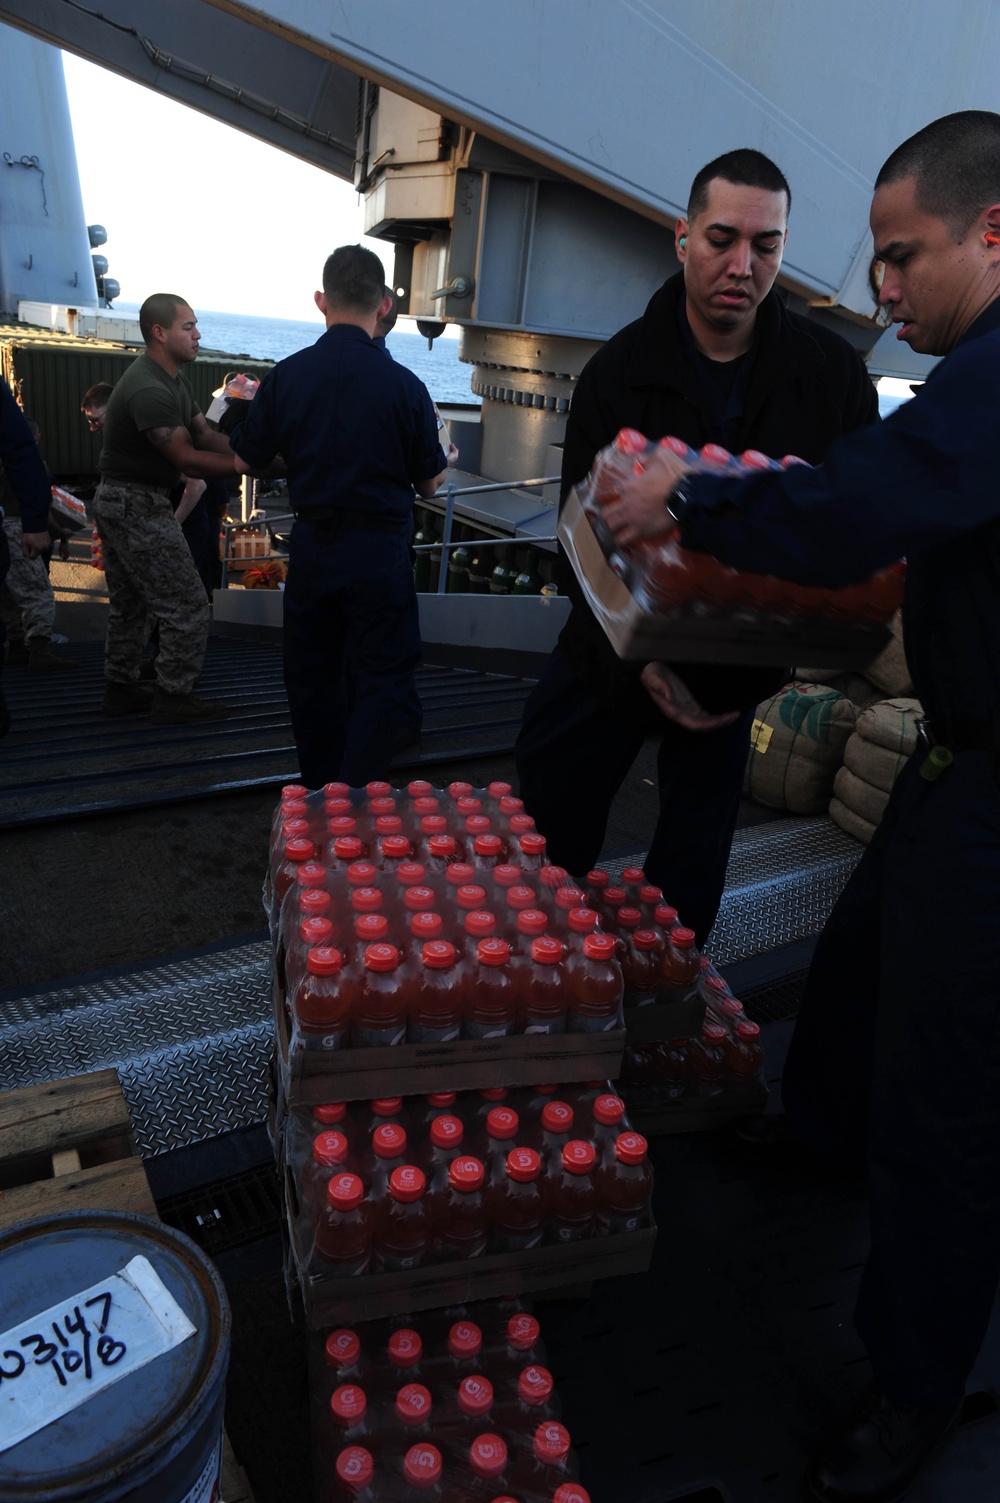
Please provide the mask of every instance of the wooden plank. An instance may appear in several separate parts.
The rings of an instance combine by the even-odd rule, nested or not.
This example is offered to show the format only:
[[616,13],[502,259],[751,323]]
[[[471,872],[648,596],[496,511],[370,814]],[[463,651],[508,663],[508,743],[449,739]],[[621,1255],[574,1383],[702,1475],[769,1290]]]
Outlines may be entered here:
[[134,1152],[130,1120],[116,1070],[111,1069],[23,1088],[0,1095],[0,1161],[4,1162],[41,1153],[51,1154],[67,1147],[78,1147],[83,1143],[100,1138],[120,1136],[128,1151]]
[[128,1158],[112,1163],[98,1165],[56,1178],[44,1179],[0,1190],[0,1229],[20,1221],[42,1216],[78,1210],[115,1210],[156,1218],[156,1209],[141,1160],[137,1158]]

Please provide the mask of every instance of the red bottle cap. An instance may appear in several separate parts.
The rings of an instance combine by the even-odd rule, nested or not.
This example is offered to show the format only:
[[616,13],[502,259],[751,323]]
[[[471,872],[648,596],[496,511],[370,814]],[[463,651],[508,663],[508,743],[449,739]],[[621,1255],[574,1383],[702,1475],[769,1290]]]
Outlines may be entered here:
[[563,886],[558,888],[555,895],[556,905],[562,910],[567,912],[585,904],[586,900],[586,895],[581,889],[569,886]]
[[458,850],[454,838],[446,834],[447,822],[442,815],[428,815],[421,818],[421,832],[429,836],[428,849],[434,856],[448,858]]
[[407,794],[412,798],[416,798],[429,796],[433,794],[433,785],[429,782],[425,780],[413,780],[407,784]]
[[500,1101],[505,1100],[508,1094],[508,1089],[505,1087],[497,1087],[493,1088],[483,1088],[478,1093],[482,1100],[495,1101]]
[[572,932],[586,934],[594,931],[599,920],[599,915],[592,909],[585,907],[578,907],[569,911],[567,918],[568,926]]
[[[308,819],[302,816],[284,819],[281,828],[282,839],[286,846],[288,842],[294,839],[305,839],[310,829],[310,823]],[[309,857],[297,859],[308,859],[315,854],[311,848]],[[310,839],[310,848],[312,844]]]
[[539,1155],[536,1151],[526,1148],[515,1148],[507,1155],[506,1167],[509,1177],[518,1183],[527,1183],[537,1179],[541,1169],[541,1160]]
[[297,868],[295,875],[296,884],[301,887],[312,888],[322,886],[327,876],[327,869],[318,861],[307,861],[300,864]]
[[330,818],[341,816],[350,815],[352,808],[351,800],[343,795],[325,799],[324,807],[326,815]]
[[301,922],[299,931],[302,942],[309,948],[328,946],[333,934],[333,925],[330,919],[319,915],[312,915]]
[[463,862],[449,863],[445,874],[447,882],[456,888],[465,885],[471,885],[475,883],[476,872],[470,863]]
[[483,1341],[480,1327],[471,1321],[458,1321],[451,1326],[448,1335],[448,1349],[451,1355],[463,1359],[471,1358],[479,1354],[482,1348]]
[[325,945],[316,947],[308,952],[307,959],[307,968],[312,974],[321,975],[333,975],[342,968],[344,961],[343,953],[335,947]]
[[714,1045],[724,1043],[726,1036],[726,1029],[717,1023],[706,1023],[702,1030],[702,1039],[707,1043]]
[[615,1144],[615,1152],[618,1159],[623,1163],[629,1165],[636,1165],[641,1163],[646,1159],[648,1146],[645,1137],[638,1133],[631,1131],[618,1135]]
[[506,889],[520,883],[522,875],[521,868],[510,862],[498,864],[492,871],[492,879],[497,886]]
[[535,819],[525,814],[520,813],[512,816],[509,821],[509,828],[512,835],[519,839],[526,834],[535,832]]
[[477,814],[466,817],[464,824],[465,832],[476,839],[489,834],[492,828],[492,821],[486,816]]
[[615,449],[621,453],[631,457],[644,454],[649,446],[649,442],[642,433],[637,430],[629,428],[622,428],[618,433],[614,441]]
[[510,948],[508,941],[494,937],[488,937],[479,940],[477,946],[477,956],[480,963],[491,966],[500,966],[509,962]]
[[533,832],[523,835],[520,839],[519,843],[521,851],[527,855],[538,856],[544,853],[547,843],[545,837]]
[[552,1503],[591,1503],[591,1497],[589,1493],[583,1486],[576,1482],[568,1482],[560,1485],[553,1494]]
[[434,906],[435,896],[433,889],[420,885],[407,887],[404,899],[404,905],[409,912],[426,911]]
[[636,883],[644,885],[646,881],[645,871],[641,868],[635,866],[624,868],[621,873],[621,882],[631,885]]
[[452,1187],[459,1191],[467,1193],[480,1189],[484,1179],[484,1166],[478,1159],[471,1157],[460,1157],[453,1160],[449,1167],[449,1181]]
[[554,1388],[554,1381],[552,1375],[546,1368],[533,1365],[526,1368],[520,1373],[518,1381],[518,1393],[523,1402],[533,1406],[547,1402],[551,1396]]
[[655,922],[661,927],[668,928],[672,928],[677,923],[677,910],[666,903],[657,905],[654,915]]
[[[362,855],[363,847],[361,840],[348,833],[334,839],[334,856],[339,860],[353,863]],[[351,819],[350,824],[354,826],[356,822]]]
[[592,1109],[594,1120],[602,1125],[614,1125],[622,1121],[625,1110],[625,1102],[613,1094],[608,1093],[597,1096]]
[[316,1122],[328,1127],[334,1126],[343,1121],[347,1114],[347,1105],[344,1101],[317,1105],[313,1109],[313,1115]]
[[499,804],[500,811],[507,817],[512,817],[521,813],[524,808],[523,800],[510,794],[506,794],[501,797]]
[[477,938],[489,936],[495,933],[496,925],[496,917],[487,910],[476,910],[466,914],[464,925],[466,933]]
[[330,1404],[331,1415],[336,1423],[345,1427],[351,1427],[363,1419],[367,1408],[367,1398],[364,1390],[355,1384],[345,1384],[337,1388],[331,1397]]
[[473,787],[472,783],[458,781],[454,781],[448,785],[448,793],[455,801],[472,793]]
[[602,961],[609,961],[614,958],[617,943],[614,936],[601,933],[591,933],[586,935],[583,942],[583,951],[586,958]]
[[485,1377],[471,1375],[462,1380],[458,1393],[458,1407],[467,1416],[480,1418],[487,1414],[492,1406],[494,1398],[493,1384]]
[[319,1165],[334,1167],[345,1162],[349,1149],[348,1141],[344,1134],[334,1129],[327,1129],[314,1137],[312,1149],[313,1161]]
[[567,885],[569,875],[565,868],[554,865],[545,865],[538,871],[538,879],[545,888],[555,890]]
[[457,811],[461,816],[466,817],[479,814],[482,808],[482,803],[480,799],[470,794],[462,796],[456,800],[456,805]]
[[361,1342],[356,1332],[347,1328],[341,1328],[330,1332],[325,1343],[325,1354],[328,1362],[337,1368],[353,1366],[361,1355]]
[[421,885],[426,875],[426,866],[419,862],[407,860],[400,863],[396,870],[396,878],[399,884],[405,887]]
[[511,794],[512,785],[508,783],[500,781],[493,781],[488,785],[487,792],[490,798],[498,801]]
[[412,1426],[424,1423],[430,1416],[432,1404],[430,1391],[423,1385],[418,1383],[410,1383],[403,1386],[396,1395],[395,1411],[397,1416],[404,1424]]
[[457,1097],[457,1093],[453,1091],[451,1092],[431,1093],[425,1097],[426,1103],[431,1106],[443,1109],[454,1104]]
[[392,815],[396,808],[396,800],[392,797],[387,795],[374,798],[369,801],[369,813],[377,817],[384,815]]
[[352,1172],[333,1175],[327,1186],[327,1201],[330,1208],[336,1211],[348,1211],[357,1207],[364,1200],[365,1190],[362,1180]]
[[464,1134],[463,1122],[456,1116],[448,1114],[443,1114],[434,1118],[431,1124],[430,1135],[433,1146],[441,1148],[453,1148],[461,1145]]
[[477,854],[489,857],[497,856],[502,852],[503,844],[499,836],[487,833],[476,835],[474,843],[474,849]]
[[410,919],[410,932],[417,941],[437,940],[443,931],[443,919],[440,914],[431,910],[415,912]]
[[465,911],[469,911],[480,908],[484,905],[487,895],[484,887],[472,883],[465,883],[457,887],[454,897],[457,906]]
[[574,1120],[574,1112],[572,1107],[564,1101],[556,1100],[547,1102],[542,1112],[542,1126],[546,1131],[563,1133],[568,1131],[572,1128]]
[[420,818],[429,815],[435,814],[439,809],[440,805],[439,801],[436,797],[426,796],[421,796],[414,799],[413,804],[413,811]]
[[422,1341],[418,1332],[410,1328],[401,1328],[392,1333],[388,1341],[387,1352],[390,1364],[398,1368],[407,1368],[415,1365],[420,1361],[422,1353]]
[[519,1126],[519,1116],[512,1108],[501,1106],[492,1109],[488,1114],[486,1125],[487,1133],[490,1138],[501,1140],[508,1140],[516,1136]]
[[323,888],[311,887],[304,890],[299,897],[299,906],[300,912],[310,915],[324,915],[329,909],[332,902],[331,894]]
[[586,879],[588,887],[601,890],[605,889],[610,883],[610,877],[607,871],[600,869],[594,869],[587,873]]
[[347,869],[346,875],[349,883],[352,887],[367,887],[372,886],[377,882],[378,872],[372,863],[365,861],[359,861],[351,864]]
[[753,1040],[758,1038],[760,1034],[760,1029],[758,1025],[750,1020],[737,1022],[735,1030],[736,1034],[741,1039]]
[[405,1151],[407,1143],[407,1136],[405,1130],[397,1124],[389,1122],[378,1127],[373,1134],[372,1139],[373,1150],[378,1157],[388,1159],[401,1156]]
[[285,846],[285,858],[291,862],[298,863],[311,860],[316,855],[312,840],[296,834],[294,837],[287,840]]
[[304,800],[307,796],[308,790],[304,785],[298,784],[289,784],[282,787],[280,794],[280,801],[283,804],[289,801],[297,801]]
[[521,910],[517,914],[516,926],[519,933],[527,935],[538,936],[543,934],[548,924],[547,915],[541,910],[529,907]]
[[538,1427],[533,1438],[534,1455],[541,1461],[547,1464],[561,1461],[568,1455],[571,1444],[571,1438],[566,1428],[557,1422],[551,1421]]
[[426,1187],[426,1179],[422,1169],[412,1165],[405,1165],[395,1168],[389,1178],[389,1190],[394,1199],[402,1203],[412,1203],[418,1201],[424,1195]]
[[678,926],[673,929],[670,937],[673,944],[677,947],[683,949],[693,948],[695,941],[695,934],[693,930],[685,927]]
[[405,1480],[419,1489],[432,1487],[440,1481],[443,1465],[441,1453],[436,1446],[428,1443],[422,1443],[409,1448],[404,1459],[403,1470]]
[[376,887],[364,886],[354,888],[351,894],[351,907],[356,912],[374,912],[382,908],[383,904],[382,892]]
[[336,1460],[335,1469],[339,1480],[352,1491],[360,1492],[371,1482],[374,1472],[374,1463],[371,1455],[364,1447],[352,1446],[341,1451]]
[[532,940],[531,947],[531,957],[537,963],[545,965],[551,965],[559,963],[563,956],[564,948],[560,940],[544,935]]
[[564,1144],[562,1151],[562,1165],[568,1172],[579,1175],[590,1173],[594,1168],[596,1161],[595,1149],[591,1143],[581,1139],[576,1139]]
[[616,918],[619,927],[626,929],[635,929],[639,926],[642,916],[639,909],[631,906],[624,906],[617,909]]
[[[390,838],[401,838],[400,833],[402,829],[402,821],[398,815],[379,815],[375,822],[375,830],[377,835],[383,839]],[[407,852],[409,849],[409,843],[407,839],[404,844]]]
[[[430,968],[440,970],[446,969],[454,965],[456,958],[455,948],[450,942],[434,940],[423,944],[421,954],[423,964]],[[421,918],[426,915],[417,915],[415,922]],[[433,916],[439,918],[438,914]]]
[[396,946],[390,944],[378,943],[368,945],[365,950],[364,959],[365,968],[378,973],[385,973],[393,971],[400,963],[400,954]]
[[355,934],[359,941],[366,945],[384,941],[388,933],[388,920],[384,915],[377,913],[362,913],[355,918]]
[[656,948],[659,943],[659,937],[655,931],[644,929],[636,929],[632,936],[632,941],[635,948],[641,951],[650,951]]
[[382,796],[391,793],[391,785],[385,781],[369,781],[365,786],[365,792],[368,798],[372,798]]
[[[381,846],[382,853],[386,858],[393,859],[405,858],[410,852],[410,842],[406,837],[392,832],[386,832],[382,830],[383,820],[379,819],[376,826],[380,835],[382,835]],[[394,817],[398,828],[402,822]]]
[[507,1465],[508,1450],[505,1441],[498,1435],[487,1432],[479,1436],[472,1442],[469,1452],[469,1465],[477,1475],[490,1478],[499,1476],[505,1469]]
[[729,988],[723,977],[717,974],[705,974],[703,978],[703,984],[706,990],[714,994],[713,999],[723,999],[729,995]]
[[[540,1337],[540,1325],[535,1317],[525,1312],[509,1317],[506,1328],[506,1341],[515,1351],[528,1351],[536,1345]],[[534,1159],[538,1160],[538,1154],[533,1154]],[[522,1150],[526,1152],[533,1152],[530,1150]]]
[[660,888],[650,884],[646,884],[640,889],[639,898],[640,902],[647,906],[657,906],[663,903],[663,894]]
[[616,910],[627,902],[627,894],[625,889],[621,887],[613,887],[609,886],[603,891],[602,900],[606,905]]
[[537,895],[535,889],[523,883],[518,883],[507,888],[506,901],[508,908],[517,911],[535,907],[537,902]]

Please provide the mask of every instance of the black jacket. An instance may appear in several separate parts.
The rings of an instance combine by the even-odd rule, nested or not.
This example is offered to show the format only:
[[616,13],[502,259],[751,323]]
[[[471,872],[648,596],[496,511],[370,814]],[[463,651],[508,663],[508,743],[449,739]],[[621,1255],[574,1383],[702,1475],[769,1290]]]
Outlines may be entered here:
[[[702,400],[699,379],[681,338],[677,308],[684,289],[680,272],[654,293],[642,317],[617,333],[586,365],[577,382],[566,429],[562,471],[562,496],[588,473],[595,455],[624,427],[636,428],[652,441],[673,434],[695,447],[721,439]],[[818,464],[836,438],[878,419],[877,393],[861,358],[841,336],[787,310],[773,289],[757,311],[757,344],[736,451],[753,448],[778,459],[789,453]],[[562,586],[574,605],[559,642],[583,681],[607,706],[654,731],[664,723],[638,678],[642,665],[620,661],[584,600],[569,565],[563,564]],[[706,709],[717,712],[753,706],[783,682],[780,671],[720,665],[679,665],[678,670]]]

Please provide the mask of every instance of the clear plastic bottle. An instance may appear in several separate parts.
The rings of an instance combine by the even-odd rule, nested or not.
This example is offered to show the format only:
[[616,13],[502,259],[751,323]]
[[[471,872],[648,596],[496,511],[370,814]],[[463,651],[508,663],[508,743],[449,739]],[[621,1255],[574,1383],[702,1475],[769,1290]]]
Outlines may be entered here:
[[587,935],[596,932],[599,920],[599,916],[596,910],[590,907],[582,906],[571,909],[566,915],[566,926],[562,938],[568,952],[582,953],[583,942]]
[[532,938],[529,955],[515,971],[516,979],[517,1032],[527,1034],[561,1034],[566,1032],[567,991],[563,961],[565,952],[561,941],[546,934]]
[[475,842],[478,838],[492,834],[492,822],[489,817],[483,814],[474,814],[465,818],[463,824],[464,833],[467,838],[466,842],[470,852],[470,859],[475,847]]
[[638,906],[640,899],[640,890],[647,885],[647,880],[644,870],[639,867],[627,867],[622,870],[619,883],[626,891],[626,903],[630,906]]
[[623,983],[621,967],[616,957],[616,942],[613,936],[601,933],[585,935],[581,953],[569,953],[565,966],[566,979],[570,997],[566,1031],[573,1033],[610,1030],[621,1026]]
[[429,1190],[431,1197],[447,1188],[450,1165],[457,1158],[463,1156],[464,1125],[457,1116],[449,1112],[442,1112],[432,1120],[428,1135],[428,1146],[424,1153]]
[[332,1390],[344,1383],[358,1383],[363,1387],[367,1381],[371,1368],[357,1331],[344,1327],[333,1329],[326,1337],[323,1346],[324,1377],[322,1381],[322,1395],[328,1397],[326,1389]]
[[330,894],[309,888],[302,895],[308,899],[310,891],[315,891],[318,898],[326,899],[327,911],[309,914],[298,920],[294,927],[283,924],[282,928],[288,942],[276,947],[276,965],[280,954],[281,962],[281,972],[286,993],[286,1007],[290,1009],[295,990],[305,973],[308,951],[314,947],[334,945],[334,925],[328,914]]
[[622,1131],[625,1117],[625,1103],[621,1098],[609,1091],[597,1096],[592,1105],[592,1139],[594,1143],[598,1166],[611,1162],[614,1158],[615,1142]]
[[425,1197],[426,1181],[423,1171],[414,1165],[404,1165],[393,1170],[388,1179],[387,1193],[375,1203],[372,1238],[373,1268],[379,1272],[394,1272],[420,1267],[426,1259],[430,1244],[430,1221]]
[[508,1447],[500,1435],[487,1431],[476,1437],[470,1445],[468,1453],[454,1469],[453,1492],[455,1503],[488,1503],[507,1494]]
[[[536,1317],[526,1310],[509,1315],[504,1325],[502,1342],[490,1365],[503,1377],[511,1377],[515,1380],[526,1366],[544,1364],[546,1356],[539,1323]],[[528,1150],[513,1150],[520,1153]]]
[[364,858],[365,844],[354,832],[357,822],[353,819],[330,821],[331,825],[349,824],[352,828],[346,831],[342,830],[332,833],[324,851],[324,863],[328,870],[331,889],[339,895],[347,890],[347,869]]
[[524,834],[537,833],[535,820],[525,813],[518,813],[511,816],[509,820],[509,832],[512,849]]
[[394,1404],[396,1393],[408,1382],[423,1384],[425,1380],[425,1368],[423,1342],[419,1332],[410,1327],[402,1326],[392,1332],[387,1343],[384,1360],[379,1373],[383,1390],[387,1392]]
[[555,917],[560,926],[565,925],[569,911],[585,906],[586,896],[584,890],[574,886],[565,885],[556,889],[554,904]]
[[526,873],[537,873],[546,863],[546,849],[547,843],[545,837],[539,834],[532,832],[519,837],[518,845],[520,854],[513,852],[513,857]]
[[670,1099],[678,1099],[687,1094],[691,1086],[692,1072],[691,1057],[687,1039],[675,1039],[656,1045],[653,1051],[653,1079],[659,1093]]
[[568,872],[563,867],[544,863],[537,872],[538,906],[551,913],[557,908],[556,894],[562,888],[570,885]]
[[[524,883],[518,883],[508,887],[505,892],[504,899],[505,910],[500,929],[501,936],[510,940],[516,940],[519,933],[518,922],[520,914],[528,910],[539,911],[537,901],[537,893],[534,888]],[[548,923],[548,914],[545,921]]]
[[449,1394],[442,1416],[440,1430],[454,1454],[461,1456],[479,1434],[494,1428],[494,1415],[495,1389],[490,1379],[477,1372],[465,1376]]
[[447,821],[442,815],[432,815],[421,818],[421,836],[418,848],[418,858],[427,868],[429,875],[443,875],[448,865],[462,859],[462,853],[455,838],[447,832]]
[[653,926],[655,922],[656,909],[664,904],[662,889],[648,882],[640,887],[638,897],[637,904],[642,915],[642,922],[641,927],[646,928]]
[[278,866],[273,879],[270,911],[269,915],[272,932],[275,932],[284,897],[296,881],[298,868],[304,862],[312,862],[316,854],[314,843],[304,832],[285,840],[281,862]]
[[345,966],[345,957],[341,950],[332,946],[324,945],[309,949],[306,958],[306,973],[296,988],[291,1002],[298,1034],[293,1047],[329,1052],[346,1048],[350,1040],[352,1016],[357,999],[357,983]]
[[437,1503],[443,1499],[444,1473],[442,1454],[438,1447],[428,1442],[421,1441],[411,1446],[403,1458],[399,1488],[386,1498],[386,1503]]
[[511,818],[524,814],[524,802],[519,798],[508,793],[500,799],[497,807],[499,818],[497,827],[509,829]]
[[545,1207],[540,1183],[541,1161],[539,1154],[534,1149],[515,1147],[506,1154],[504,1179],[492,1182],[487,1193],[487,1209],[493,1248],[499,1252],[521,1251],[540,1245],[543,1239],[545,1224]]
[[506,940],[494,937],[481,939],[477,944],[476,959],[470,975],[462,1036],[479,1040],[510,1035],[515,1030],[515,989],[510,967],[510,946]]
[[692,1037],[688,1042],[691,1065],[691,1081],[690,1094],[698,1096],[713,1096],[721,1093],[726,1085],[727,1063],[725,1047],[726,1031],[720,1025],[708,1022],[704,1026],[700,1036]]
[[502,912],[505,908],[507,890],[512,886],[522,884],[522,872],[519,866],[509,861],[503,861],[492,868],[488,879],[482,879],[488,882],[491,906]]
[[[479,907],[465,910],[463,914],[462,925],[464,936],[464,945],[463,958],[467,965],[474,965],[478,958],[478,945],[481,940],[495,935],[497,931],[497,923],[495,914]],[[461,888],[459,892],[477,893],[483,890],[478,888]]]
[[484,1168],[479,1159],[459,1155],[449,1166],[447,1186],[434,1194],[432,1201],[432,1224],[435,1254],[443,1261],[470,1259],[483,1254],[487,1240],[487,1222],[483,1194]]
[[408,1164],[408,1144],[406,1130],[396,1122],[386,1122],[375,1129],[372,1135],[370,1156],[362,1162],[362,1172],[367,1174],[372,1199],[375,1204],[386,1195],[389,1178],[394,1170]]
[[365,1447],[352,1445],[343,1449],[336,1458],[332,1473],[328,1479],[329,1491],[321,1490],[322,1503],[378,1503],[373,1456]]
[[563,1148],[571,1139],[575,1118],[574,1110],[565,1100],[549,1100],[543,1107],[540,1119],[541,1130],[539,1144],[543,1172],[548,1175],[560,1161]]
[[604,891],[611,885],[610,875],[605,869],[596,868],[588,872],[586,878],[586,903],[590,908],[598,910],[603,901]]
[[451,862],[444,871],[442,884],[443,892],[442,906],[447,913],[460,913],[464,911],[458,908],[456,894],[461,887],[478,885],[474,881],[476,874],[474,869],[464,858],[459,861]]
[[480,1372],[483,1358],[483,1336],[481,1327],[474,1320],[463,1318],[452,1323],[448,1330],[446,1344],[446,1355],[441,1366],[441,1380],[447,1386],[454,1388],[466,1378]]
[[485,1182],[487,1193],[493,1185],[502,1183],[506,1178],[506,1162],[509,1151],[513,1147],[519,1131],[519,1120],[517,1112],[508,1105],[500,1105],[491,1109],[486,1118],[486,1138],[484,1160],[486,1176]]
[[478,874],[491,873],[499,866],[504,864],[507,853],[504,841],[497,834],[478,834],[473,842],[472,863]]
[[727,1063],[728,1078],[725,1089],[738,1092],[754,1092],[763,1086],[763,1051],[760,1041],[760,1027],[748,1019],[736,1023],[731,1035],[725,1040],[723,1045]]
[[684,1000],[690,998],[696,989],[700,973],[699,954],[695,942],[695,934],[691,929],[678,925],[669,934],[661,962],[661,1001]]
[[352,1016],[351,1041],[354,1048],[395,1046],[405,1041],[407,1021],[405,988],[399,972],[401,956],[397,946],[384,943],[368,944],[365,950],[363,978]]
[[446,941],[432,940],[423,944],[421,952],[421,971],[411,997],[406,1039],[412,1043],[444,1042],[459,1038],[462,1020],[462,977],[457,967],[457,955],[454,945]]
[[370,1435],[371,1429],[368,1419],[368,1399],[365,1390],[357,1383],[344,1383],[337,1388],[331,1396],[328,1407],[328,1416],[336,1441],[336,1448],[338,1452],[348,1445],[364,1443]]
[[547,1421],[539,1425],[531,1439],[530,1448],[518,1460],[511,1478],[511,1491],[517,1496],[523,1494],[544,1499],[552,1498],[560,1486],[574,1481],[571,1459],[571,1438],[566,1428],[556,1421]]
[[634,927],[624,928],[621,924],[621,915],[630,910],[619,910],[621,952],[620,957],[623,975],[625,1008],[646,1006],[656,1003],[660,982],[661,958],[659,937],[654,930]]
[[365,1200],[365,1187],[360,1177],[351,1173],[339,1172],[330,1179],[327,1189],[327,1202],[316,1222],[314,1250],[316,1260],[325,1270],[338,1276],[354,1276],[367,1272],[371,1262],[371,1211]]
[[[405,928],[410,940],[405,952],[406,958],[409,963],[410,978],[415,989],[421,975],[423,947],[426,943],[443,940],[444,924],[442,915],[434,910],[430,909],[409,914]],[[408,984],[407,989],[408,996],[412,996],[411,988]]]
[[336,1129],[326,1129],[314,1136],[308,1157],[303,1164],[298,1178],[300,1209],[303,1225],[312,1228],[327,1203],[327,1192],[330,1179],[337,1173],[360,1174],[359,1167],[351,1152],[346,1134]]
[[627,894],[625,887],[608,885],[601,894],[598,910],[602,928],[606,933],[617,933],[617,915],[620,908],[626,905]]
[[545,1187],[549,1240],[559,1243],[583,1240],[593,1236],[598,1200],[593,1180],[597,1157],[593,1145],[581,1139],[574,1139],[563,1145],[560,1161],[550,1161]]
[[526,1449],[540,1424],[559,1420],[560,1411],[553,1377],[548,1369],[535,1363],[525,1363],[517,1374],[511,1388],[497,1408],[498,1428],[514,1438],[515,1449]]
[[653,1171],[648,1161],[647,1142],[641,1134],[630,1131],[619,1135],[615,1142],[613,1159],[600,1163],[595,1173],[595,1184],[598,1196],[597,1221],[599,1232],[604,1235],[619,1235],[648,1225],[653,1187]]
[[394,1413],[395,1419],[402,1430],[402,1441],[409,1446],[421,1440],[432,1441],[434,1433],[434,1408],[430,1391],[423,1383],[411,1381],[404,1384],[395,1396]]

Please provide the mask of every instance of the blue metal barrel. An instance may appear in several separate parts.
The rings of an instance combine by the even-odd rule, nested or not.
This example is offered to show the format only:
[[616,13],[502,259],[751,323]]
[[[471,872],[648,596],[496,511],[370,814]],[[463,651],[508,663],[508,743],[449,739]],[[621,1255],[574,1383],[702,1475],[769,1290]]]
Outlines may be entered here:
[[[218,1272],[189,1237],[136,1214],[82,1211],[22,1223],[0,1234],[0,1501],[7,1503],[216,1503],[220,1496],[224,1390],[229,1354],[231,1311]],[[156,1353],[128,1371],[149,1349]]]

